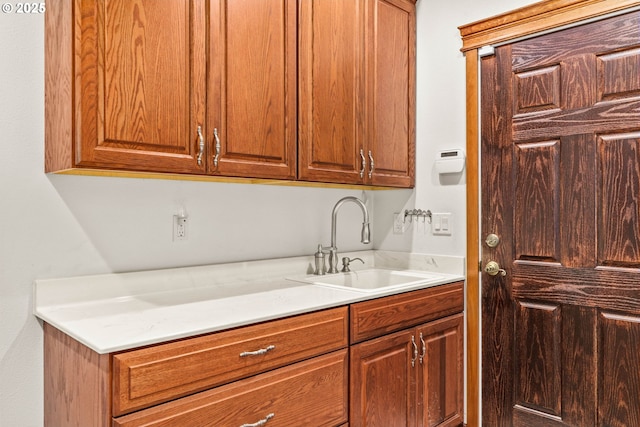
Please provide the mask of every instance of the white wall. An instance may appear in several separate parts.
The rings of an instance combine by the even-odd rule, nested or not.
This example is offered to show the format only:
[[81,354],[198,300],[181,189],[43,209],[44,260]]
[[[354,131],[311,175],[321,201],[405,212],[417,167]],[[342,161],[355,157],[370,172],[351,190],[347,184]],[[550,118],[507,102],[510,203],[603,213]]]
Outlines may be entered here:
[[[526,4],[525,0],[471,0],[445,1],[423,0],[418,2],[417,184],[415,190],[396,190],[365,193],[351,190],[69,176],[46,176],[43,172],[44,93],[43,84],[43,16],[0,13],[0,427],[42,426],[42,328],[31,313],[31,287],[34,279],[148,269],[311,254],[318,242],[328,243],[331,207],[345,194],[366,197],[373,211],[375,249],[409,250],[447,255],[465,255],[464,175],[442,182],[432,169],[437,150],[464,146],[464,61],[457,26]],[[392,214],[413,207],[454,214],[453,236],[436,238],[418,226],[401,236],[391,234]],[[345,250],[365,249],[358,241],[360,216],[358,207],[345,205],[340,215],[338,247]],[[171,242],[171,217],[182,204],[189,214],[189,241]]]

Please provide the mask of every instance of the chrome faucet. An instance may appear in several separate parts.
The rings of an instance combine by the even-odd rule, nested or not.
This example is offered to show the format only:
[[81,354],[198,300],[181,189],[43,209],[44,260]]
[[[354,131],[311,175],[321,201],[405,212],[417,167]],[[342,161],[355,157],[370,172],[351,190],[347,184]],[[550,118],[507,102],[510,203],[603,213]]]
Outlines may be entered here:
[[363,214],[363,221],[361,233],[361,242],[365,244],[370,243],[370,232],[368,211],[365,204],[359,199],[353,196],[348,196],[339,200],[334,207],[332,212],[331,233],[331,245],[327,248],[323,248],[329,250],[329,266],[328,273],[338,273],[337,263],[338,265],[338,257],[336,243],[336,233],[337,213],[341,206],[346,202],[353,202],[359,205]]

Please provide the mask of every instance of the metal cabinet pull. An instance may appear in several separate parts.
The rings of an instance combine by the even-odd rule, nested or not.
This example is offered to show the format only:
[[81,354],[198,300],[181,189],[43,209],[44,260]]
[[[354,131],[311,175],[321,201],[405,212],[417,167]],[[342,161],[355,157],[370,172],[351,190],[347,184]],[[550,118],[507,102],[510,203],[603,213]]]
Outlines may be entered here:
[[369,149],[368,154],[370,161],[370,168],[368,176],[371,180],[374,170],[375,166],[374,161],[371,149],[370,151]]
[[221,148],[220,138],[219,137],[217,128],[214,128],[215,149],[215,153],[213,161],[215,169],[216,168],[218,167]]
[[202,164],[202,159],[204,152],[205,147],[205,143],[204,138],[202,132],[202,128],[200,125],[197,127],[197,131],[199,143],[199,151],[197,157],[197,163],[200,167]]
[[415,361],[417,360],[418,356],[418,348],[416,344],[414,336],[411,337],[411,342],[413,346],[413,356],[411,360],[411,366],[414,367],[415,367]]
[[275,345],[270,345],[265,348],[260,349],[255,351],[247,351],[240,353],[239,357],[243,357],[261,355],[266,354],[266,353],[275,349]]
[[421,344],[422,348],[422,352],[420,355],[419,360],[420,364],[423,364],[423,361],[426,355],[426,344],[423,338],[423,335],[421,331],[419,338],[420,337]]
[[363,178],[366,167],[366,160],[364,154],[364,150],[360,148],[361,163],[360,178]]
[[276,415],[273,413],[269,413],[266,417],[254,423],[246,423],[241,425],[240,427],[258,427],[263,426],[271,419]]

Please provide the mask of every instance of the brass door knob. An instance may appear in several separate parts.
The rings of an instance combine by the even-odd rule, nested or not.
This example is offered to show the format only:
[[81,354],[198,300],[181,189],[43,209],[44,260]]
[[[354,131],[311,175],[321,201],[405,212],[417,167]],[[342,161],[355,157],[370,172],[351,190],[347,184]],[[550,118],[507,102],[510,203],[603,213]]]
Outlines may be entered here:
[[494,261],[489,261],[486,265],[484,271],[488,274],[492,276],[495,276],[499,274],[502,276],[506,276],[506,271],[500,267],[498,263]]

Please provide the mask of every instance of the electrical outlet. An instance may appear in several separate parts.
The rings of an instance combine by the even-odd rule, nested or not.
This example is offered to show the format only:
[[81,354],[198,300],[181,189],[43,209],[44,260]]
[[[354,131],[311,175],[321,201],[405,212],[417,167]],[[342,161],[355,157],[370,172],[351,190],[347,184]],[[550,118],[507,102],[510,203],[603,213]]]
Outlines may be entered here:
[[404,234],[405,230],[404,216],[400,213],[394,213],[393,234]]
[[183,215],[173,215],[173,240],[176,241],[183,240],[187,240],[187,217]]

